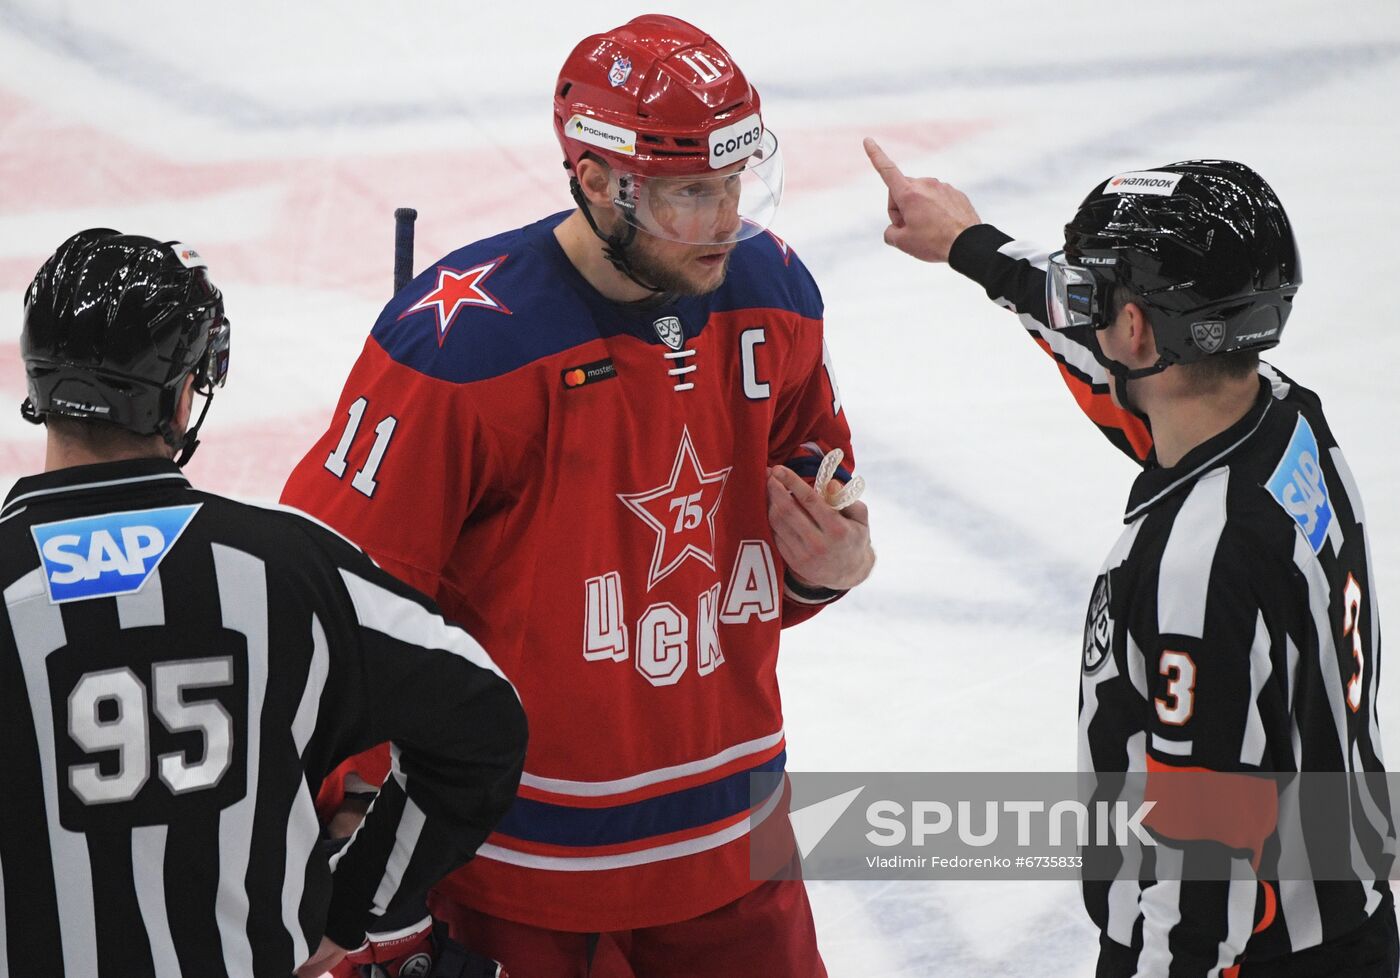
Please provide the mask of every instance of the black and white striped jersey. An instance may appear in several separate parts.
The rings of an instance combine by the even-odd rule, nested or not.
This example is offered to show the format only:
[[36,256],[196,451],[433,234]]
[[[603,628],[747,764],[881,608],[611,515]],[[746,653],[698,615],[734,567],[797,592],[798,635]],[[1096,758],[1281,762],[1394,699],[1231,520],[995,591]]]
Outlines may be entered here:
[[[1146,421],[1112,403],[1112,377],[1094,356],[1093,339],[1081,330],[1054,331],[1047,326],[1044,271],[1048,253],[982,224],[958,237],[949,263],[1018,315],[1031,336],[1054,357],[1080,405],[1115,444],[1145,466],[1131,489],[1123,532],[1094,583],[1084,637],[1079,720],[1081,770],[1146,773],[1149,786],[1158,772],[1382,772],[1376,704],[1380,667],[1380,633],[1362,505],[1354,478],[1327,424],[1318,398],[1266,364],[1261,367],[1258,398],[1246,416],[1166,469],[1157,465]],[[1194,813],[1201,836],[1168,839],[1116,882],[1085,882],[1085,903],[1104,937],[1099,975],[1219,975],[1245,958],[1247,975],[1304,949],[1326,947],[1334,964],[1344,963],[1349,937],[1365,931],[1380,908],[1394,920],[1385,873],[1359,859],[1351,880],[1189,881],[1191,859],[1213,857],[1193,842],[1228,839],[1242,876],[1267,845],[1278,845],[1278,821],[1299,818],[1296,797],[1259,778],[1245,778],[1247,785],[1264,785],[1278,812],[1249,839],[1240,838],[1244,814],[1221,801],[1217,811]],[[1385,799],[1358,798],[1353,830],[1387,840],[1393,835]]]
[[[469,858],[511,802],[526,744],[524,717],[513,689],[470,635],[444,621],[431,602],[381,570],[354,546],[297,512],[254,507],[193,490],[173,463],[147,458],[65,469],[18,481],[0,514],[0,580],[5,616],[0,632],[0,782],[6,794],[0,809],[0,975],[126,978],[289,976],[325,934],[346,947],[422,916],[425,892],[442,874]],[[321,780],[340,760],[385,740],[394,742],[393,772],[349,846],[328,862],[312,800]]]

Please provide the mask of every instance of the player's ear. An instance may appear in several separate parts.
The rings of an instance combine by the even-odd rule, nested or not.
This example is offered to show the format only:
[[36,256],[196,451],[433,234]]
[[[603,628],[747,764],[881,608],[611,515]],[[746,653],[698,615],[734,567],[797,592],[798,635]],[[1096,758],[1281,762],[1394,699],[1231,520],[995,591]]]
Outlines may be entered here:
[[592,204],[599,207],[607,207],[611,201],[609,168],[601,161],[585,156],[576,163],[576,175],[586,199]]
[[178,431],[182,432],[188,430],[192,409],[194,378],[194,373],[187,375],[182,385],[182,389],[176,403],[174,415],[172,419],[172,426]]
[[1127,301],[1122,308],[1126,326],[1130,352],[1137,365],[1145,366],[1156,361],[1157,357],[1154,331],[1145,311],[1136,303]]

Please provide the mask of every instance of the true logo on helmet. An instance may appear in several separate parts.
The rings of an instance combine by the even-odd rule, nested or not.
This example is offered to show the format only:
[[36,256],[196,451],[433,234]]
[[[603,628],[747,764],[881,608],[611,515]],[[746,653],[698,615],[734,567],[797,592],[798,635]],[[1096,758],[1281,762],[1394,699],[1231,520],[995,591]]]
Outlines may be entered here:
[[1207,354],[1213,354],[1221,348],[1225,337],[1225,323],[1221,321],[1202,321],[1191,324],[1191,335],[1197,347]]
[[684,340],[683,332],[679,318],[672,316],[658,318],[653,324],[654,331],[664,344],[673,350],[680,350]]
[[1083,643],[1083,667],[1085,672],[1095,672],[1107,658],[1111,647],[1113,624],[1111,613],[1111,593],[1108,573],[1104,573],[1097,579],[1086,618]]
[[1156,171],[1137,171],[1116,175],[1108,181],[1103,190],[1104,194],[1143,194],[1163,196],[1169,196],[1173,194],[1184,174]]
[[632,69],[632,64],[629,58],[616,57],[609,72],[608,77],[611,86],[616,88],[625,84],[630,76]]
[[568,120],[565,126],[566,135],[579,141],[625,155],[632,156],[636,153],[636,132],[592,118],[576,114]]
[[728,126],[713,131],[709,138],[709,166],[714,170],[733,164],[750,156],[760,147],[764,131],[760,117],[754,114]]

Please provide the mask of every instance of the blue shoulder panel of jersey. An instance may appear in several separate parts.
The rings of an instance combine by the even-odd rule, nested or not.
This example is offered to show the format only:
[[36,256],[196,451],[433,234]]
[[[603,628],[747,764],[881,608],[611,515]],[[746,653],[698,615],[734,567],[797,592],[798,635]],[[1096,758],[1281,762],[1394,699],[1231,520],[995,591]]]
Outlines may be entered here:
[[[462,384],[496,377],[540,359],[626,329],[627,320],[636,317],[593,293],[553,239],[553,230],[571,212],[563,212],[527,226],[468,245],[428,267],[387,303],[372,332],[373,338],[396,361],[425,375]],[[782,240],[766,231],[736,244],[725,284],[713,295],[680,300],[682,305],[698,314],[697,329],[709,312],[759,308],[786,309],[809,318],[822,317],[822,297],[806,268]]]
[[730,262],[729,273],[724,285],[714,296],[710,307],[715,311],[732,311],[750,308],[774,308],[788,310],[807,318],[818,319],[823,317],[823,303],[819,289],[803,263],[785,241],[770,232],[765,231],[738,243]]
[[588,311],[560,269],[554,254],[540,244],[567,213],[473,243],[448,255],[420,273],[387,303],[372,331],[373,338],[397,362],[435,378],[462,384],[502,375],[541,358],[599,338]]
[[136,511],[109,513],[33,526],[31,530],[42,565],[50,601],[55,604],[138,592],[172,548],[203,504],[197,504]]
[[1264,487],[1301,529],[1315,553],[1321,551],[1334,517],[1322,467],[1319,460],[1319,448],[1315,434],[1304,416],[1300,413],[1287,447]]

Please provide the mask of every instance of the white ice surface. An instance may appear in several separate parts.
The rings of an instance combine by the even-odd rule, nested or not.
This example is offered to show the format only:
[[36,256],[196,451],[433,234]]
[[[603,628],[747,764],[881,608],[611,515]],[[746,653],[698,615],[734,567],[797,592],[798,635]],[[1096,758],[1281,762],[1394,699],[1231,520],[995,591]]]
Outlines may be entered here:
[[[1245,0],[1139,4],[1078,2],[871,2],[666,4],[661,8],[701,23],[727,45],[763,93],[766,119],[784,142],[789,188],[776,226],[810,265],[826,296],[828,333],[865,478],[880,562],[873,579],[838,606],[787,634],[781,669],[793,770],[1072,770],[1079,633],[1091,579],[1119,527],[1117,516],[1135,470],[1078,415],[1049,363],[971,283],[893,252],[880,242],[885,198],[859,147],[871,133],[912,173],[940,175],[969,191],[984,217],[1018,236],[1050,242],[1092,183],[1112,173],[1201,155],[1243,159],[1264,173],[1285,200],[1302,244],[1306,283],[1275,363],[1321,394],[1365,496],[1381,604],[1400,583],[1399,337],[1389,292],[1400,211],[1400,3]],[[181,239],[201,248],[226,295],[235,330],[232,383],[219,396],[192,476],[207,488],[269,498],[328,417],[343,378],[390,287],[392,208],[418,207],[418,268],[457,245],[570,205],[549,123],[549,88],[574,41],[643,11],[584,4],[336,3],[191,5],[0,0],[0,306],[9,324],[0,336],[0,440],[0,489],[42,462],[41,436],[13,411],[24,393],[17,347],[22,290],[45,256],[70,232],[93,224]],[[1047,883],[813,883],[821,943],[833,976],[1091,974],[1095,939],[1072,886]],[[1380,704],[1390,756],[1400,757],[1395,683],[1385,685]]]

